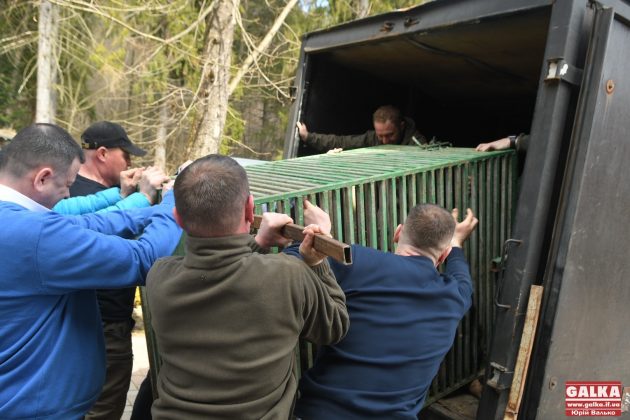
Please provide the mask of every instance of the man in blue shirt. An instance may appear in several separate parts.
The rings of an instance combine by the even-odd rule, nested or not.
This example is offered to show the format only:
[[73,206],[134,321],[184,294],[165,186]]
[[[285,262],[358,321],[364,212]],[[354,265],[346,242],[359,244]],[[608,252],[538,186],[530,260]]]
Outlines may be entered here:
[[[457,209],[451,214],[441,207],[430,204],[420,204],[411,210],[404,224],[397,227],[393,236],[398,248],[394,254],[356,245],[352,246],[353,265],[345,266],[331,260],[331,265],[338,281],[345,293],[350,320],[350,328],[346,337],[337,344],[320,348],[314,366],[300,379],[300,395],[295,411],[296,416],[306,420],[319,419],[416,419],[441,362],[452,345],[458,323],[470,307],[473,289],[468,267],[461,246],[475,228],[478,222],[469,208],[464,222],[457,223]],[[316,223],[326,232],[330,231],[330,223],[326,228],[323,210],[306,202],[304,216],[306,224]],[[446,267],[444,275],[437,271],[437,267],[446,260]]]
[[[0,418],[70,419],[82,417],[91,407],[101,391],[105,373],[105,357],[103,335],[94,289],[127,287],[143,283],[149,269],[156,259],[171,254],[178,243],[181,233],[172,216],[173,194],[167,192],[161,204],[148,208],[78,216],[65,216],[49,211],[59,200],[66,197],[84,158],[82,150],[66,131],[52,124],[34,124],[20,131],[4,149],[0,167],[0,218],[3,222],[0,239],[0,320]],[[141,235],[137,240],[122,239]]]

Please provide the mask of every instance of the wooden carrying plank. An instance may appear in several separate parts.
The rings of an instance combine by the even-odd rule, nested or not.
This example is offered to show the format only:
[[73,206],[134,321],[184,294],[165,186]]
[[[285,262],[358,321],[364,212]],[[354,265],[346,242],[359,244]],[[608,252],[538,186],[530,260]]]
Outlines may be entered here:
[[513,380],[505,413],[504,420],[517,420],[518,416],[518,412],[522,397],[526,381],[527,373],[539,317],[543,290],[543,286],[532,285],[530,291],[525,322],[516,363]]
[[[314,248],[319,252],[328,256],[329,256],[342,263],[348,265],[352,264],[351,250],[349,245],[324,235],[320,234],[315,236],[314,241]],[[286,224],[282,230],[282,235],[288,238],[296,241],[300,241],[304,239],[303,231],[305,227],[294,224]],[[251,226],[256,229],[259,229],[262,221],[262,216],[258,215],[254,215],[254,221]]]

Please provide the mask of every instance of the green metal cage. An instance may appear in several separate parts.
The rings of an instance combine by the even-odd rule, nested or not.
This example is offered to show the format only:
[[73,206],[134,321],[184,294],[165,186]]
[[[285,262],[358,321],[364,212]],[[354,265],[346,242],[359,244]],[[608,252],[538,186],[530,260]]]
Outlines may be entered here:
[[[331,215],[333,237],[347,243],[356,243],[386,251],[394,251],[393,234],[396,226],[404,221],[409,210],[418,203],[436,203],[448,209],[458,208],[462,216],[468,207],[472,208],[479,220],[479,226],[466,243],[464,251],[469,262],[474,283],[473,307],[459,325],[455,341],[433,382],[427,404],[449,393],[476,378],[484,367],[484,360],[489,348],[493,321],[495,280],[493,260],[501,255],[501,249],[511,230],[512,218],[516,195],[516,156],[513,151],[493,152],[477,152],[472,149],[454,148],[423,148],[412,146],[379,146],[373,147],[246,166],[251,192],[255,198],[256,212],[273,211],[289,214],[297,224],[303,224],[303,203],[306,198],[326,211]],[[300,370],[308,368],[313,363],[314,349],[309,343],[301,343],[297,350]],[[147,335],[152,374],[156,376],[159,357],[152,331],[148,324]]]

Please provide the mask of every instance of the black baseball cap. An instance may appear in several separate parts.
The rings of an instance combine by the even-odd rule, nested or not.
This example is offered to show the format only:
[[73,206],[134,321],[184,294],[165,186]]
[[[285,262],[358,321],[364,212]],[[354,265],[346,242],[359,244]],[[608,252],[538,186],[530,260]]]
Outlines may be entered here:
[[144,156],[147,152],[134,145],[128,137],[126,131],[118,124],[107,121],[101,121],[93,124],[85,130],[81,136],[82,144],[82,149],[96,149],[100,147],[113,148],[120,148],[132,155],[139,156]]

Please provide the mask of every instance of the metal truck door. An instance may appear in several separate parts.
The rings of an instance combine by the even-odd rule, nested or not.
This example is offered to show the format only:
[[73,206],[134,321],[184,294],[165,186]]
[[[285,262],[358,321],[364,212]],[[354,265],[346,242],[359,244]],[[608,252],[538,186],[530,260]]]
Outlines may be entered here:
[[[590,33],[582,77],[560,80],[580,84],[572,127],[566,127],[570,145],[561,160],[567,164],[555,180],[562,180],[555,215],[552,204],[549,215],[541,214],[541,219],[531,218],[532,222],[546,221],[544,240],[536,242],[545,248],[539,263],[520,263],[535,254],[533,237],[522,224],[515,227],[515,238],[523,240],[519,250],[512,251],[506,269],[505,294],[499,301],[509,309],[498,308],[495,336],[490,358],[490,379],[481,401],[478,419],[503,419],[516,351],[514,344],[520,341],[522,305],[531,282],[545,286],[542,311],[523,402],[518,413],[519,418],[557,419],[565,417],[565,387],[567,381],[614,381],[630,383],[630,337],[623,328],[630,316],[630,287],[626,284],[630,276],[629,252],[630,224],[630,103],[630,8],[627,2],[603,1],[608,7],[594,2],[589,4],[593,9],[592,29],[588,31],[588,23],[579,29],[573,24],[564,26],[568,32]],[[557,107],[544,107],[538,102],[531,134],[540,137],[544,131],[545,110],[554,111]],[[536,183],[524,179],[518,209],[524,217],[518,223],[528,219],[524,208],[530,204],[523,198]],[[574,15],[580,2],[559,2],[554,5],[554,17],[570,16],[558,8],[563,6]],[[532,192],[531,208],[536,209],[545,201]],[[545,86],[539,94],[539,102],[555,92]],[[567,60],[569,75],[580,61]],[[550,38],[561,28],[555,24],[552,16]],[[565,65],[560,61],[555,74],[562,74]],[[563,54],[545,53],[548,61]],[[528,153],[526,167],[535,165]],[[540,227],[533,223],[530,228],[538,233]],[[509,323],[511,315],[515,319],[514,328]],[[538,188],[544,189],[549,186],[539,182]],[[542,152],[537,158],[547,156]]]
[[[567,381],[587,382],[606,381],[630,385],[630,335],[625,331],[630,315],[630,39],[630,9],[627,3],[611,2],[615,7],[596,6],[594,25],[587,55],[585,70],[572,136],[551,249],[544,280],[545,292],[541,321],[531,367],[529,388],[523,408],[527,418],[550,419],[573,415],[597,416],[596,409],[605,410],[611,406],[601,399],[602,406],[589,408],[574,406],[567,398]],[[581,388],[580,396],[593,396],[592,388]]]
[[531,127],[529,144],[523,172],[511,241],[506,242],[503,254],[505,263],[495,296],[495,324],[486,373],[486,382],[477,414],[478,419],[489,420],[504,419],[524,322],[530,285],[542,283],[551,239],[551,230],[555,219],[566,153],[571,137],[571,130],[574,120],[588,41],[588,28],[592,19],[592,13],[586,0],[556,1],[552,7],[534,114]]

